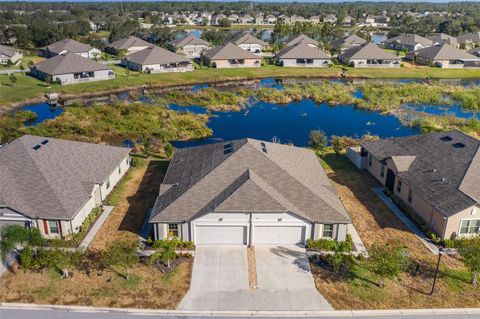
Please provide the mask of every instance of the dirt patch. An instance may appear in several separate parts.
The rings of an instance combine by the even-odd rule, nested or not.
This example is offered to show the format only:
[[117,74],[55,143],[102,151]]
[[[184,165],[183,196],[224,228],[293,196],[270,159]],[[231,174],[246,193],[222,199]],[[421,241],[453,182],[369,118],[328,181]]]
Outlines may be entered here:
[[256,268],[256,264],[255,251],[254,247],[248,247],[247,250],[248,271],[249,279],[249,285],[250,289],[256,289],[258,286]]

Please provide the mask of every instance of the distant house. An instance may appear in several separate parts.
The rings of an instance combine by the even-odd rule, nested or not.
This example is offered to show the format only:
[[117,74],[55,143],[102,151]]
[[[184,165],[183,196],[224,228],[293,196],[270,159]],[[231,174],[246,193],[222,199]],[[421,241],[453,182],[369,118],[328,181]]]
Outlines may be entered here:
[[240,17],[236,14],[229,14],[231,15],[227,16],[227,19],[230,23],[235,24],[236,24],[240,22]]
[[222,14],[219,14],[212,17],[212,25],[219,25],[221,21],[227,19],[227,17],[226,16]]
[[12,65],[17,63],[17,62],[23,58],[23,54],[14,48],[9,46],[0,45],[0,64],[3,65],[12,64]]
[[459,48],[460,44],[458,43],[457,38],[454,37],[447,34],[441,33],[436,33],[431,36],[427,37],[433,42],[434,45],[439,44],[447,44],[452,46],[456,48]]
[[388,190],[391,195],[406,206],[411,211],[418,216],[423,223],[440,237],[446,239],[460,237],[476,236],[480,234],[480,164],[480,141],[459,131],[435,133],[365,142],[361,142],[361,148],[348,150],[349,156],[360,168],[365,169],[377,179]]
[[379,15],[381,16],[367,16],[359,20],[359,26],[363,26],[380,27],[388,27],[389,25],[390,19],[389,17],[384,15]]
[[121,51],[125,51],[127,55],[147,48],[153,46],[153,44],[138,38],[134,36],[124,38],[120,39],[106,46],[105,51],[113,55],[117,55]]
[[81,56],[87,58],[92,59],[100,57],[101,51],[87,44],[82,43],[72,39],[64,39],[54,43],[44,48],[44,57],[49,58],[70,52]]
[[342,23],[343,26],[352,26],[352,23],[354,19],[352,16],[347,15],[343,20]]
[[328,67],[332,57],[321,50],[316,49],[304,43],[300,43],[293,46],[289,46],[285,47],[276,54],[276,58],[280,65],[284,67]]
[[255,15],[255,24],[257,25],[261,25],[265,23],[263,14],[259,13]]
[[469,52],[469,53],[475,56],[480,57],[480,47],[477,47],[473,49],[467,52]]
[[290,22],[291,24],[295,24],[295,23],[299,22],[301,23],[306,21],[306,19],[302,16],[296,15],[292,15],[290,18]]
[[323,18],[323,22],[325,23],[336,24],[337,20],[337,17],[336,16],[332,14],[329,14]]
[[316,15],[315,15],[313,16],[312,16],[309,18],[308,19],[309,22],[312,23],[316,24],[320,23],[321,20],[320,16]]
[[204,63],[212,67],[219,68],[227,68],[250,67],[260,67],[261,65],[260,58],[254,54],[241,48],[230,42],[225,45],[216,47],[203,52],[201,58]]
[[58,55],[40,62],[31,67],[31,71],[32,75],[42,80],[52,82],[58,82],[63,85],[87,82],[113,79],[115,76],[112,68],[106,64],[102,64],[74,53],[65,53],[67,54]]
[[206,41],[195,36],[190,34],[182,39],[175,41],[173,44],[178,53],[182,53],[191,58],[196,58],[200,57],[201,53],[209,49],[211,45]]
[[80,231],[83,222],[95,207],[99,207],[130,167],[130,149],[111,146],[56,139],[47,137],[25,135],[0,148],[0,175],[2,179],[0,186],[0,226],[13,224],[29,227],[34,227],[39,229],[43,237],[50,239],[57,238],[67,239]]
[[352,222],[332,184],[319,162],[314,152],[309,149],[250,139],[241,139],[176,150],[160,187],[149,221],[153,226],[154,239],[166,239],[174,237],[193,242],[197,245],[305,245],[307,240],[325,238],[344,241]]
[[476,67],[480,67],[480,58],[465,51],[453,47],[447,44],[440,45],[437,45],[422,49],[415,52],[409,53],[409,57],[411,58],[415,57],[415,62],[419,64],[444,68],[453,68]]
[[129,69],[136,71],[140,71],[150,73],[181,72],[192,71],[194,70],[192,61],[186,57],[156,46],[153,46],[131,54],[122,59],[122,65]]
[[243,24],[253,24],[255,23],[255,19],[250,15],[248,14],[243,15],[240,19],[240,23]]
[[311,47],[314,48],[318,48],[319,44],[318,41],[315,40],[303,34],[301,34],[296,37],[288,42],[286,45],[287,46],[292,46],[296,45],[300,43],[306,44]]
[[434,44],[432,40],[426,38],[415,34],[401,34],[401,35],[385,40],[384,44],[386,48],[400,51],[404,50],[409,51],[414,51],[428,47],[432,46]]
[[367,43],[362,45],[353,47],[345,51],[338,55],[338,60],[342,63],[349,66],[359,68],[383,68],[400,67],[401,58],[382,49],[373,43]]
[[273,15],[270,14],[265,17],[265,22],[266,20],[267,24],[276,24],[277,22],[277,17],[276,17]]
[[346,36],[333,42],[332,47],[333,50],[340,53],[351,48],[359,46],[367,43],[368,41],[354,34],[353,34]]
[[268,44],[268,43],[259,39],[248,33],[242,36],[233,42],[234,44],[243,49],[254,53],[261,53]]
[[469,33],[461,35],[457,37],[457,40],[459,44],[464,46],[468,48],[472,48],[479,44],[480,42],[480,32],[471,32],[473,33]]

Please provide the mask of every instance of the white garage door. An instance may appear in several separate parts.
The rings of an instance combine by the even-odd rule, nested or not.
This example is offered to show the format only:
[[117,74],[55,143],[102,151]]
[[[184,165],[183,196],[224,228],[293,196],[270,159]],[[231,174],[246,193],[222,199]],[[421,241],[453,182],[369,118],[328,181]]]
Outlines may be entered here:
[[196,225],[195,230],[195,242],[197,245],[206,244],[247,244],[247,226],[218,226]]
[[305,226],[254,226],[254,245],[269,244],[303,244],[305,239]]

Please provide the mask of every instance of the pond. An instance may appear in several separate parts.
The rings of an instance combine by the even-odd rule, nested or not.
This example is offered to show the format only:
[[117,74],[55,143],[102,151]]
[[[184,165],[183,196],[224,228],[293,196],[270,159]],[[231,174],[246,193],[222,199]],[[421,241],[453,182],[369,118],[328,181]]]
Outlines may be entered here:
[[30,111],[34,112],[37,116],[35,119],[25,122],[25,126],[34,126],[39,124],[44,121],[49,119],[53,119],[63,113],[63,107],[54,107],[47,103],[39,103],[25,106],[20,110],[26,111]]

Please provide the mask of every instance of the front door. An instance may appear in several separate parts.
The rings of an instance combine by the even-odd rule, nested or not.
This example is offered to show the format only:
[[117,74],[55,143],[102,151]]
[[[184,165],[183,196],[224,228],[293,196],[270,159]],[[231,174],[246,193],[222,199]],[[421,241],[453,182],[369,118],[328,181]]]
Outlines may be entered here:
[[395,173],[390,169],[387,170],[386,184],[386,188],[392,193],[394,192],[395,176]]

